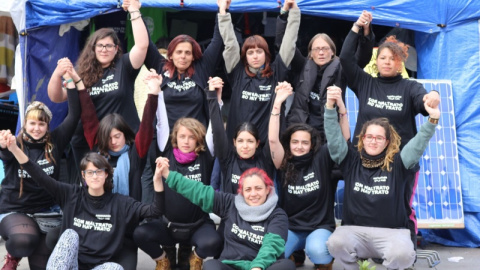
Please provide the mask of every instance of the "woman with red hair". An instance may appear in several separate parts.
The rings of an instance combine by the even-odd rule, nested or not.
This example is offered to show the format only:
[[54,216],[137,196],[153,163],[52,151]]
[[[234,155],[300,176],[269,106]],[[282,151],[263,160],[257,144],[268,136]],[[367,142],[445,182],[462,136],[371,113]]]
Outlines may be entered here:
[[238,125],[244,122],[251,122],[256,126],[261,136],[260,141],[262,145],[267,141],[269,115],[273,104],[273,97],[275,88],[278,82],[285,80],[289,67],[295,52],[295,45],[297,38],[300,21],[300,11],[294,0],[285,0],[285,9],[290,13],[284,37],[279,50],[279,54],[272,63],[271,61],[272,57],[268,48],[268,45],[264,38],[258,35],[250,36],[245,40],[241,50],[236,39],[232,23],[230,14],[220,12],[219,21],[220,33],[225,44],[225,48],[223,53],[228,79],[232,88],[231,105],[227,125],[227,134],[230,142],[234,136],[234,131]]
[[180,173],[169,170],[169,159],[160,157],[157,162],[168,187],[176,191],[195,204],[199,206],[206,212],[212,212],[223,218],[225,222],[224,234],[225,238],[223,250],[219,258],[206,261],[203,269],[212,269],[216,270],[227,269],[258,270],[262,269],[273,270],[277,269],[282,270],[296,269],[294,263],[284,257],[285,242],[287,238],[288,222],[285,212],[277,206],[278,198],[272,181],[263,170],[256,168],[247,169],[240,177],[238,194],[215,192],[213,188],[187,178]]

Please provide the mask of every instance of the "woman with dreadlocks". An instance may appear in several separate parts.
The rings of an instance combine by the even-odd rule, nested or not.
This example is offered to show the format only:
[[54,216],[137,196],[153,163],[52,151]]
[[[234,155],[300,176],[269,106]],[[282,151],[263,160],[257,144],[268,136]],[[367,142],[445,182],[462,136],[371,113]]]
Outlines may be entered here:
[[[29,263],[30,269],[44,269],[49,255],[40,253],[48,253],[47,248],[37,248],[45,243],[44,235],[41,231],[46,232],[46,228],[40,227],[32,216],[39,213],[60,211],[52,198],[41,186],[37,185],[7,149],[7,143],[4,138],[11,134],[11,130],[0,130],[0,158],[4,162],[5,172],[5,178],[2,182],[0,193],[0,234],[5,241],[7,252],[6,261],[3,269],[16,269],[18,263],[22,257],[29,257]],[[58,180],[60,173],[60,159],[73,134],[80,117],[80,107],[77,90],[74,81],[79,80],[79,76],[71,66],[67,58],[59,60],[58,65],[62,66],[66,63],[67,68],[63,69],[63,79],[65,80],[68,97],[68,114],[62,123],[53,131],[49,131],[49,124],[52,119],[52,113],[44,103],[37,101],[31,103],[26,110],[24,124],[17,137],[17,143],[24,153],[33,161],[41,167],[44,172],[53,178]],[[83,83],[78,83],[78,91],[85,90]]]

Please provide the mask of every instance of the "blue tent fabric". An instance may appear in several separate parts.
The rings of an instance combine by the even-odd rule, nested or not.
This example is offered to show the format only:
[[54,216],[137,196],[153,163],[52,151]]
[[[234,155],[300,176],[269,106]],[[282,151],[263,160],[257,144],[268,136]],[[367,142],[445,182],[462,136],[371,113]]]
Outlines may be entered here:
[[[455,115],[463,194],[466,230],[428,230],[428,240],[446,245],[480,246],[480,228],[479,224],[480,216],[480,184],[477,180],[480,176],[480,146],[476,134],[480,127],[480,58],[479,39],[480,0],[448,0],[426,1],[402,0],[391,1],[381,0],[301,0],[298,4],[303,14],[353,21],[357,19],[363,9],[373,13],[374,24],[411,29],[416,31],[416,46],[418,57],[418,79],[451,79],[454,93]],[[51,104],[46,95],[48,81],[58,59],[66,56],[75,61],[78,54],[78,31],[72,29],[62,37],[58,37],[58,25],[86,19],[102,14],[120,9],[121,1],[113,0],[30,0],[26,2],[27,42],[23,41],[21,45],[28,55],[23,55],[29,101],[34,98],[44,101],[60,115],[55,121],[59,121],[66,112],[65,105]],[[184,6],[180,6],[180,0],[142,0],[142,6],[182,10],[217,11],[216,0],[183,0]],[[254,12],[273,11],[278,12],[279,4],[277,0],[235,0],[230,8],[230,12]]]

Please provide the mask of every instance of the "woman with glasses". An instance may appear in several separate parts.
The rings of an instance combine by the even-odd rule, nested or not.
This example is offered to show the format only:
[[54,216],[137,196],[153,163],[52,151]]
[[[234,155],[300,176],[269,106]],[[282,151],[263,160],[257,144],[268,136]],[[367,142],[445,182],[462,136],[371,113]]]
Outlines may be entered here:
[[[120,114],[135,133],[139,129],[139,118],[137,114],[133,96],[135,79],[144,61],[148,46],[148,33],[139,10],[141,3],[137,0],[125,0],[124,4],[128,11],[134,35],[135,44],[129,53],[123,54],[120,41],[113,29],[105,28],[100,29],[90,36],[77,61],[77,70],[80,77],[74,84],[83,82],[93,102],[98,119],[103,119],[107,114],[116,113]],[[78,123],[77,129],[71,143],[76,165],[89,150],[82,124]],[[53,102],[63,102],[66,96],[65,92],[61,87],[61,80],[59,71],[55,70],[52,75],[48,87],[48,95]]]
[[152,217],[157,217],[162,214],[163,189],[160,185],[161,175],[157,172],[154,177],[154,188],[156,192],[153,204],[149,205],[141,203],[130,197],[116,193],[112,193],[113,186],[113,169],[105,158],[97,153],[90,152],[81,160],[80,167],[86,186],[71,185],[59,182],[49,176],[17,146],[14,135],[8,135],[4,137],[8,149],[27,173],[58,202],[63,211],[62,228],[63,233],[48,261],[46,269],[125,269],[118,264],[111,262],[115,256],[123,246],[124,238],[119,236],[125,235],[129,224],[138,224],[141,219]]
[[337,116],[334,106],[344,107],[339,88],[334,87],[328,90],[325,114],[325,131],[328,143],[328,150],[332,159],[339,165],[345,180],[345,194],[343,206],[342,226],[338,227],[328,240],[327,244],[329,252],[346,269],[358,269],[357,258],[378,258],[383,259],[383,265],[389,269],[405,269],[411,266],[415,260],[416,254],[408,227],[409,219],[409,213],[405,207],[406,201],[405,192],[417,171],[416,166],[435,131],[440,115],[438,105],[431,107],[426,100],[423,108],[430,114],[427,122],[423,124],[419,132],[400,150],[401,138],[387,118],[375,118],[364,123],[358,136],[357,150],[342,139],[340,127],[337,121]]
[[[5,247],[8,252],[3,269],[16,269],[18,264],[22,257],[28,257],[29,269],[44,269],[48,258],[49,252],[45,245],[45,233],[51,234],[49,229],[59,224],[60,209],[54,200],[54,197],[34,181],[35,177],[28,173],[7,149],[7,137],[13,136],[10,130],[0,130],[0,158],[3,162],[5,171],[5,178],[2,182],[0,190],[0,235],[5,241]],[[74,132],[80,116],[80,104],[78,100],[78,92],[84,92],[85,88],[82,83],[77,84],[78,90],[73,82],[79,78],[68,58],[58,60],[57,69],[62,70],[61,74],[66,83],[68,102],[68,114],[60,125],[51,131],[49,126],[53,116],[50,110],[44,103],[37,101],[32,102],[26,109],[24,122],[16,141],[22,151],[48,175],[54,179],[58,180],[60,176],[60,163],[62,155]],[[41,214],[56,214],[57,218],[51,222],[49,227],[38,225],[36,219],[32,217]]]
[[[245,122],[250,122],[258,129],[260,137],[260,146],[267,142],[268,134],[268,116],[272,107],[277,83],[285,80],[291,62],[294,55],[301,14],[295,0],[286,0],[285,5],[290,14],[286,28],[285,35],[281,43],[278,55],[273,61],[266,40],[257,34],[245,39],[241,49],[235,34],[230,13],[220,12],[219,19],[220,32],[225,45],[223,53],[228,80],[232,89],[231,101],[227,124],[227,132],[228,140],[232,141],[236,127]],[[285,119],[283,107],[281,118]]]
[[[285,246],[285,255],[288,259],[292,253],[297,250],[305,249],[306,253],[317,269],[332,269],[333,259],[326,248],[326,241],[335,228],[334,209],[334,198],[336,186],[336,182],[332,180],[331,173],[334,164],[329,155],[327,145],[321,145],[320,138],[317,130],[305,123],[293,124],[286,129],[281,138],[279,138],[280,121],[279,116],[281,106],[288,96],[292,94],[292,87],[287,83],[280,83],[276,90],[276,96],[270,117],[269,130],[269,140],[272,161],[280,173],[276,175],[279,192],[279,205],[287,213],[289,225],[288,230],[288,239]],[[350,136],[347,128],[344,133],[345,137],[339,136],[344,140]],[[345,107],[339,107],[341,113],[345,112]],[[345,123],[345,116],[339,120]]]

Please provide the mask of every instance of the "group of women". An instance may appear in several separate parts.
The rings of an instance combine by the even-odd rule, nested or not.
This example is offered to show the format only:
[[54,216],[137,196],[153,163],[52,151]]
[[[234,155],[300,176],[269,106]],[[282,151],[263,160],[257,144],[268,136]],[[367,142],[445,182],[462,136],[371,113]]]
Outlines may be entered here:
[[[129,53],[122,54],[118,39],[112,29],[99,29],[88,39],[75,68],[69,59],[60,59],[49,83],[49,97],[56,102],[68,100],[69,113],[61,125],[50,132],[51,111],[42,102],[34,102],[27,108],[24,125],[16,138],[8,129],[0,131],[0,157],[5,164],[6,176],[0,192],[0,234],[5,241],[8,254],[3,269],[16,269],[21,257],[29,257],[30,269],[136,269],[138,246],[156,262],[156,269],[295,269],[295,264],[289,259],[294,251],[304,249],[317,269],[332,269],[334,258],[346,269],[356,269],[358,258],[379,258],[387,268],[403,269],[412,265],[416,257],[411,236],[412,212],[408,199],[414,191],[420,157],[434,132],[440,116],[438,92],[427,93],[421,84],[400,78],[399,71],[406,58],[406,47],[392,37],[379,46],[377,62],[379,76],[375,78],[363,72],[361,67],[369,61],[374,40],[371,29],[372,15],[364,11],[351,28],[338,59],[334,42],[325,33],[312,37],[306,58],[295,47],[300,21],[300,11],[294,0],[286,0],[277,21],[277,43],[279,51],[274,60],[263,37],[256,35],[246,38],[241,49],[235,35],[229,10],[231,0],[217,0],[218,12],[212,40],[203,54],[198,43],[188,35],[177,36],[168,45],[166,58],[160,55],[151,41],[142,19],[139,0],[127,0],[123,6],[130,14],[136,44]],[[74,151],[83,185],[75,186],[58,182],[60,156],[70,141]],[[141,203],[141,177],[154,132],[158,134],[155,143],[158,157],[153,166],[154,200],[151,204]],[[134,111],[133,82],[143,62],[150,71],[144,80],[148,84],[149,92],[141,123]],[[223,80],[212,76],[222,52],[228,80],[233,90],[226,130],[221,117]],[[352,144],[344,100],[347,84],[360,100],[358,120]],[[336,183],[335,168],[339,169],[346,184],[342,226],[336,228],[333,206]],[[220,192],[210,187],[214,158],[218,158],[222,178]],[[60,223],[40,229],[38,216],[52,213],[63,216]],[[419,113],[430,116],[417,134],[414,118]],[[295,92],[290,113],[286,115],[285,100]],[[218,230],[208,213],[216,213],[222,220]],[[294,75],[293,85],[285,81],[290,70]],[[374,106],[389,101],[392,107]]]

